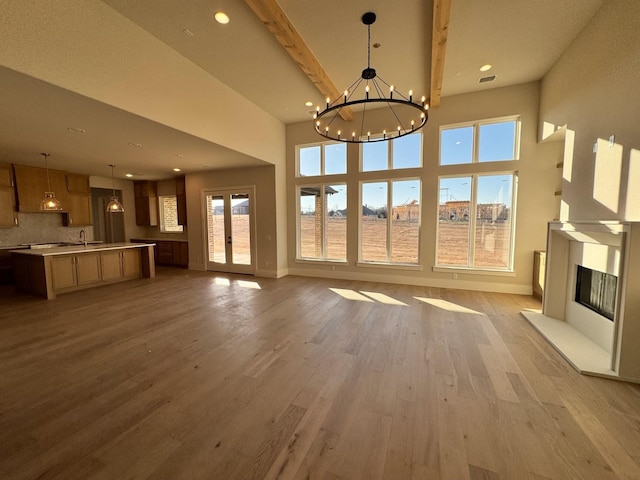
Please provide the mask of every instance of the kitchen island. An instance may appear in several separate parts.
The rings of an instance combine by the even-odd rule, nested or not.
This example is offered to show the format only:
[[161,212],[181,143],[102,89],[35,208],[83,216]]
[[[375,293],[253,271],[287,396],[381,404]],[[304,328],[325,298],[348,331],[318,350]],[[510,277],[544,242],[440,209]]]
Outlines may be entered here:
[[109,244],[96,244],[63,246],[43,249],[34,249],[12,250],[15,286],[17,290],[49,299],[53,299],[59,294],[142,277],[151,278],[155,277],[155,269],[153,243],[144,244],[138,243],[113,243]]

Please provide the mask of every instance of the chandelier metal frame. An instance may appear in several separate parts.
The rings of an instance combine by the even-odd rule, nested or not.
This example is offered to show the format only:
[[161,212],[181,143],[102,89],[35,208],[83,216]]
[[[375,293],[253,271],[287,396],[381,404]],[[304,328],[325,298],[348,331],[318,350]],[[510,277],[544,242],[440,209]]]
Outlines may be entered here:
[[[363,70],[361,75],[344,93],[333,100],[327,98],[325,107],[322,111],[318,105],[314,116],[314,128],[319,135],[331,140],[349,143],[370,143],[384,141],[399,138],[417,131],[425,125],[428,119],[428,107],[424,95],[419,102],[413,102],[413,93],[411,89],[407,98],[392,85],[383,80],[371,66],[371,25],[377,20],[374,12],[367,12],[362,17],[363,24],[367,26],[368,34],[368,42],[367,67]],[[387,105],[397,122],[394,129],[384,130],[381,136],[379,131],[373,133],[365,127],[366,108],[368,104],[381,104]],[[350,132],[344,132],[340,129],[331,127],[343,108],[364,104],[361,115],[360,128],[352,128]],[[409,122],[403,122],[394,107],[399,106],[404,109],[408,107],[416,111],[416,117]],[[356,93],[364,82],[364,96],[356,97]],[[388,89],[389,95],[385,96],[383,84]]]

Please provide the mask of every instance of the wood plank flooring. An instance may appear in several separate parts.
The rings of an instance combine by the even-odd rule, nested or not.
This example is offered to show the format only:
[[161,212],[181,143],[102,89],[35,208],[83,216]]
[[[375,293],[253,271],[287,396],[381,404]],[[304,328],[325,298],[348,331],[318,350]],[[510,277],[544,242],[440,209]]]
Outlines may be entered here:
[[376,479],[491,480],[640,479],[640,386],[578,375],[518,313],[540,305],[531,297],[370,283],[291,277],[276,280],[159,268],[158,276],[65,295],[49,301],[2,291],[0,299],[0,477],[4,479],[177,479],[202,480],[263,479],[339,480]]

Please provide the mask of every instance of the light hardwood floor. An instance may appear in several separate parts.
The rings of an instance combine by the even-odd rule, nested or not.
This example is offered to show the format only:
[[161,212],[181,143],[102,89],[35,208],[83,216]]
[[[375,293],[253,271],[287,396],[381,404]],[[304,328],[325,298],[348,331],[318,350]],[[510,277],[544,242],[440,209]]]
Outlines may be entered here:
[[191,480],[270,479],[418,479],[489,480],[640,479],[640,386],[578,375],[518,314],[522,309],[540,307],[533,297],[294,277],[275,280],[159,268],[158,276],[64,295],[50,301],[4,294],[0,299],[0,477],[4,479],[187,479]]

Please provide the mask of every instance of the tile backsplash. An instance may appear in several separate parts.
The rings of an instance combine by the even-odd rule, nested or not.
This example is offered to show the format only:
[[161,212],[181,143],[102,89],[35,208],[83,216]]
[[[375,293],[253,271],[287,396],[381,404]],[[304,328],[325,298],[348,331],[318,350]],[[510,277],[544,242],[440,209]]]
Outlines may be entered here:
[[79,240],[80,230],[85,230],[87,240],[93,240],[93,226],[77,227],[64,227],[62,221],[62,214],[58,213],[18,213],[19,227],[0,229],[0,247],[34,243],[49,243],[75,241]]

